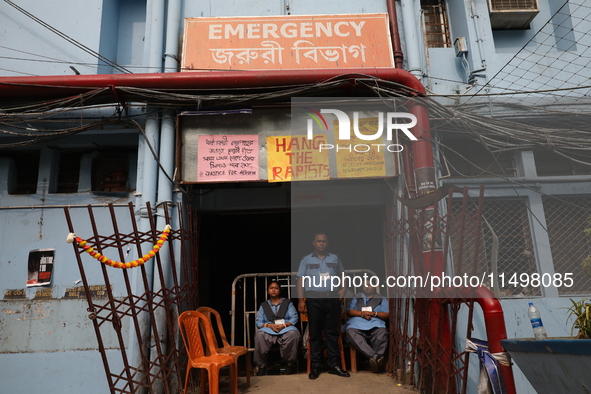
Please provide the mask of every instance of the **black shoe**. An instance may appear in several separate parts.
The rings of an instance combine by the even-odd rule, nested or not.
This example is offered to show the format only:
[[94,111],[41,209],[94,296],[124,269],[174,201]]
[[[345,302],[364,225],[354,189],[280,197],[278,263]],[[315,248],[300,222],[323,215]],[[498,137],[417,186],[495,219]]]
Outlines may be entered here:
[[285,375],[290,375],[296,373],[297,373],[297,366],[295,365],[288,364],[285,369]]
[[320,368],[318,367],[312,367],[309,375],[309,379],[314,380],[318,378],[320,374]]
[[329,368],[328,372],[329,374],[333,374],[342,377],[350,377],[350,374],[347,372],[342,370],[341,367],[337,366],[333,366],[335,367]]
[[385,367],[385,357],[383,356],[379,356],[377,360],[378,368],[379,366],[380,371],[384,371]]
[[373,373],[379,373],[380,368],[377,359],[373,358],[370,358],[369,361],[369,365]]
[[266,375],[266,367],[263,363],[263,365],[258,366],[258,370],[256,372],[256,376],[262,376]]

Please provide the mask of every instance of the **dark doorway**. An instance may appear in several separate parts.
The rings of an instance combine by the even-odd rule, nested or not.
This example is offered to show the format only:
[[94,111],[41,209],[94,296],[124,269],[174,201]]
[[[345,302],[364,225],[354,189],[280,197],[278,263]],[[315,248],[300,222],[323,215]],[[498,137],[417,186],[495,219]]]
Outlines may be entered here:
[[221,313],[222,318],[227,318],[229,324],[229,312],[231,308],[231,288],[234,278],[244,273],[271,272],[290,272],[291,268],[290,257],[290,211],[281,212],[231,213],[206,213],[201,215],[200,224],[199,267],[199,303],[203,306],[209,306],[217,310]]

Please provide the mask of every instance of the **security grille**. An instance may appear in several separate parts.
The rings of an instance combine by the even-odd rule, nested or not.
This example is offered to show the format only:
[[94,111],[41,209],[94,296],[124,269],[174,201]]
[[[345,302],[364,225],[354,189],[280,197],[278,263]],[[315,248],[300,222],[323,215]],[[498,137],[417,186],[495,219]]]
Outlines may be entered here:
[[491,11],[519,10],[523,10],[536,9],[538,8],[537,0],[490,0]]
[[[541,295],[539,287],[534,287],[518,280],[521,274],[530,275],[537,272],[537,268],[530,227],[528,212],[525,199],[492,200],[484,200],[483,211],[482,238],[476,267],[465,265],[459,266],[457,261],[460,256],[453,255],[456,274],[472,273],[475,268],[479,275],[494,273],[493,257],[496,259],[496,275],[503,275],[504,281],[504,286],[500,283],[496,284],[499,288],[498,295],[503,298],[520,297],[529,297]],[[463,249],[470,255],[474,253],[473,240],[469,238],[464,240]],[[462,201],[454,201],[451,212],[460,212],[462,208]],[[478,208],[473,201],[468,207],[468,212],[477,212]],[[517,279],[518,285],[508,283],[511,278]],[[452,236],[452,243],[457,242]],[[494,284],[487,283],[488,287]],[[521,284],[527,284],[523,288]]]
[[573,287],[558,286],[559,295],[589,295],[591,291],[591,266],[584,263],[585,259],[591,255],[591,239],[585,236],[584,230],[590,227],[591,203],[591,196],[583,197],[544,197],[543,201],[548,233],[555,272],[563,274],[572,273]]
[[426,43],[429,48],[436,47],[450,47],[451,43],[448,19],[444,0],[422,0],[421,5],[424,17],[425,33],[425,37]]

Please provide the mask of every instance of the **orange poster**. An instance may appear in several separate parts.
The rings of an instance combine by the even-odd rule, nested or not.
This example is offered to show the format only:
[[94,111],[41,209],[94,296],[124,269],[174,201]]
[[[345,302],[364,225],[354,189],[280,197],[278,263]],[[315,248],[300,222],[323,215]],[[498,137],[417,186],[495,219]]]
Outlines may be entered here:
[[[368,142],[359,138],[353,134],[346,144],[338,139],[339,132],[338,121],[334,121],[334,127],[335,141],[339,141],[339,148],[336,152],[337,173],[339,178],[353,178],[376,177],[386,176],[386,167],[384,153],[387,149],[381,140]],[[363,118],[359,119],[358,124],[359,132],[364,135],[375,135],[378,129],[378,117],[373,118]],[[351,128],[355,127],[352,123]]]
[[186,18],[185,22],[182,58],[182,71],[217,70],[311,69],[342,68],[394,68],[387,14],[347,14],[343,15],[274,16],[268,17],[240,17]]
[[308,181],[313,180],[326,180],[330,179],[330,173],[328,151],[319,149],[319,144],[327,144],[327,137],[324,135],[315,135],[313,140],[308,140],[306,135],[284,136],[277,136],[267,137],[268,182]]

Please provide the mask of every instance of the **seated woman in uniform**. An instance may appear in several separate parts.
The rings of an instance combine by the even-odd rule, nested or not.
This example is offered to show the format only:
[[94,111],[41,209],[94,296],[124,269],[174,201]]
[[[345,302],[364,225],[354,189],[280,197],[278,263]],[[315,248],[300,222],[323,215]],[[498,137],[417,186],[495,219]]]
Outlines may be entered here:
[[296,371],[296,364],[298,352],[298,346],[301,336],[295,325],[298,321],[298,314],[294,306],[290,300],[280,297],[280,284],[276,281],[271,281],[266,289],[270,299],[263,302],[258,311],[256,323],[257,328],[259,329],[255,335],[255,340],[254,361],[256,374],[259,376],[266,374],[265,356],[274,344],[278,344],[280,348],[280,355],[288,364],[285,374],[290,374]]

